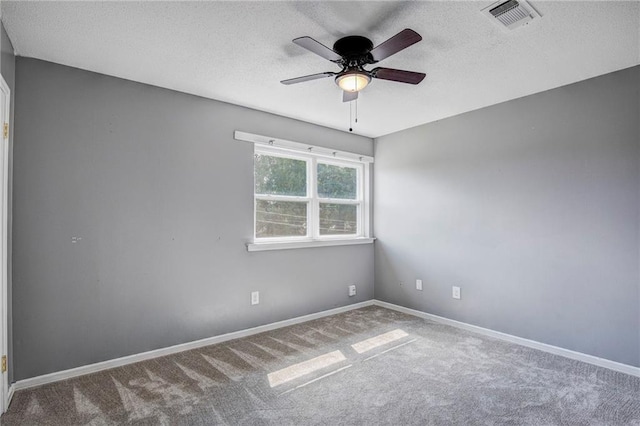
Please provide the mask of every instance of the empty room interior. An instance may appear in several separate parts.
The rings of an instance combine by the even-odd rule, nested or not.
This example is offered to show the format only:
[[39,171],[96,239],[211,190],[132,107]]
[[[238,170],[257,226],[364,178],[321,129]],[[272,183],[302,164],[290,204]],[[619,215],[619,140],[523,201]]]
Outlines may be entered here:
[[0,1],[2,140],[0,155],[1,244],[0,409],[2,425],[640,425],[640,0],[628,1],[193,1]]

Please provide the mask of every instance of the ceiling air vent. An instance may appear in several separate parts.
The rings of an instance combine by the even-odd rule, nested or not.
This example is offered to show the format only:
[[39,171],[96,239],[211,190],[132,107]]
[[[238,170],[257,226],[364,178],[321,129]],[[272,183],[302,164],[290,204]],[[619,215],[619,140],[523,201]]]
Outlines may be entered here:
[[497,2],[482,10],[483,13],[488,16],[499,25],[509,29],[513,29],[527,24],[532,20],[540,16],[525,0],[509,0]]

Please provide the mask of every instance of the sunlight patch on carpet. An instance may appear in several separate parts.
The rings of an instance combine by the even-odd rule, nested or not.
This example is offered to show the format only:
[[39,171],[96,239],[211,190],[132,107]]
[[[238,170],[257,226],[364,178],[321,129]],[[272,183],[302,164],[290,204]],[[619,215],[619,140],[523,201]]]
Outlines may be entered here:
[[368,351],[378,347],[392,342],[408,336],[408,334],[401,329],[398,329],[373,337],[351,345],[354,350],[358,353],[361,354]]
[[337,350],[285,368],[268,374],[269,383],[272,388],[314,372],[321,369],[346,360],[341,351]]
[[413,339],[406,342],[390,348],[381,352],[364,359],[364,361],[367,361],[389,352],[400,348],[404,346],[414,342],[418,340],[419,339]]
[[286,391],[279,395],[281,396],[294,391],[326,378],[352,367],[353,365],[354,364],[350,364],[343,367],[337,369],[321,376],[304,383]]

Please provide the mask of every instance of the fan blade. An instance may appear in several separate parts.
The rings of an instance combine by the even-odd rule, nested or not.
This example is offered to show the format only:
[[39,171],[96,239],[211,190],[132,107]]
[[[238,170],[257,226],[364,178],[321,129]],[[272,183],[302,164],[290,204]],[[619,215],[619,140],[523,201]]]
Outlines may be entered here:
[[383,68],[379,67],[372,70],[371,73],[372,77],[387,80],[411,84],[417,85],[425,78],[426,74],[422,73],[388,68]]
[[313,80],[322,78],[329,77],[336,75],[336,73],[330,72],[322,72],[324,73],[320,73],[299,77],[280,81],[282,82],[280,83],[287,85],[299,83]]
[[343,102],[350,102],[357,99],[358,97],[358,92],[343,91]]
[[379,45],[373,49],[370,52],[376,62],[380,61],[414,44],[422,40],[422,37],[414,31],[410,29],[405,29],[400,32]]
[[342,60],[341,56],[331,49],[312,38],[307,36],[293,39],[293,43],[294,43],[320,56],[333,62],[338,62]]

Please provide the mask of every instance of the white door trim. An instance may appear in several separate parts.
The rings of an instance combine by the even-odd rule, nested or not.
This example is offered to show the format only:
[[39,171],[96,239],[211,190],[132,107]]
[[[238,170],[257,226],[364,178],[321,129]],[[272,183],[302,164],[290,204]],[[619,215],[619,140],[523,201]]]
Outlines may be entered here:
[[[7,260],[8,238],[8,173],[9,151],[9,138],[5,139],[2,130],[4,123],[10,123],[10,89],[3,77],[0,74],[0,90],[5,97],[4,102],[3,116],[1,117],[0,128],[1,156],[0,161],[2,178],[0,189],[2,209],[1,222],[1,242],[2,252],[0,270],[0,280],[1,284],[0,295],[0,356],[8,354],[8,264]],[[4,413],[8,409],[9,399],[8,367],[6,372],[0,374],[0,413]]]

